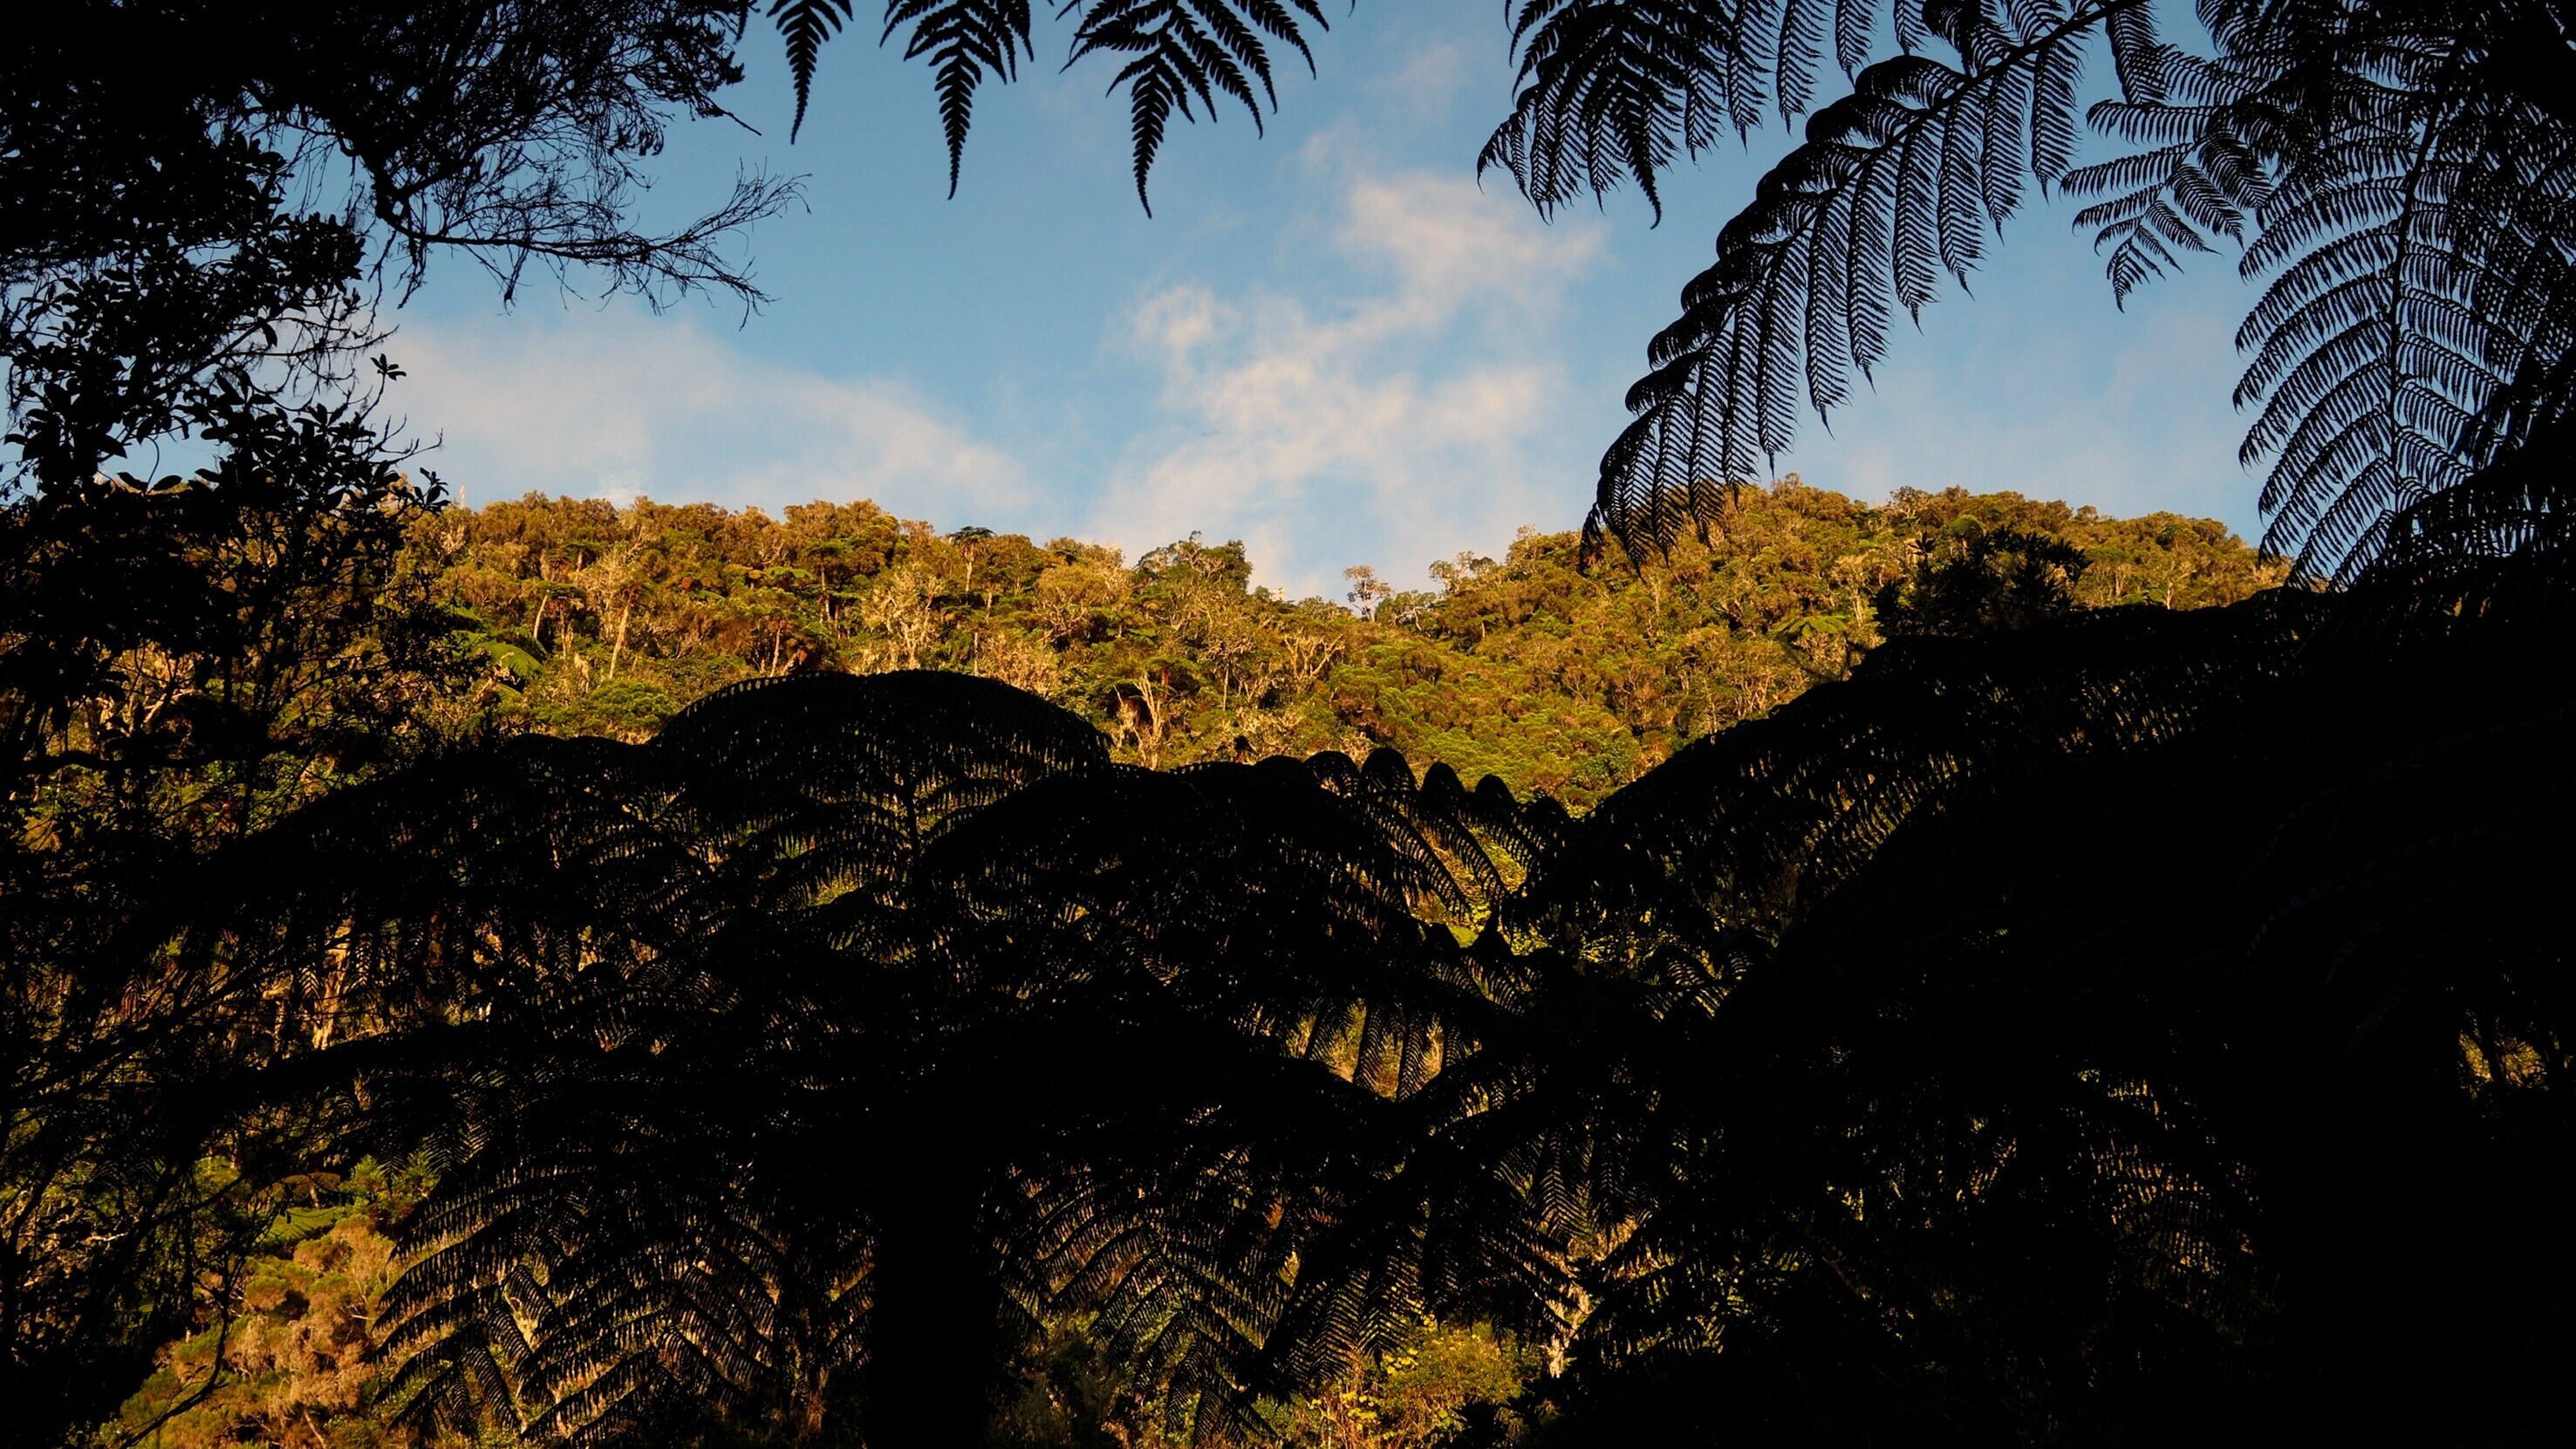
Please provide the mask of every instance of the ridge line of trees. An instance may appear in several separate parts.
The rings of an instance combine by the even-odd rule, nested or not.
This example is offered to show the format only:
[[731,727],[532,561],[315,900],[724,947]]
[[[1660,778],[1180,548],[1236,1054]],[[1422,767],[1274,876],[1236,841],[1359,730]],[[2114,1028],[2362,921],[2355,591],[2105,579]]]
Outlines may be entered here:
[[2016,495],[1900,492],[1885,505],[1862,504],[1792,478],[1739,495],[1710,542],[1583,569],[1578,537],[1525,529],[1501,560],[1470,554],[1431,566],[1432,589],[1403,589],[1355,566],[1345,600],[1288,599],[1251,584],[1253,564],[1239,544],[1183,539],[1127,563],[1112,548],[902,521],[866,503],[796,505],[775,520],[756,511],[534,498],[445,513],[415,533],[415,563],[485,666],[484,706],[531,728],[641,740],[677,709],[724,682],[800,669],[946,668],[993,677],[1064,704],[1108,731],[1122,757],[1149,765],[1334,749],[1359,756],[1382,746],[1586,807],[1695,737],[1766,712],[1820,681],[1840,678],[1891,634],[2030,622],[2073,608],[2223,605],[2277,583],[2286,575],[2213,522],[2160,514],[2129,521]]

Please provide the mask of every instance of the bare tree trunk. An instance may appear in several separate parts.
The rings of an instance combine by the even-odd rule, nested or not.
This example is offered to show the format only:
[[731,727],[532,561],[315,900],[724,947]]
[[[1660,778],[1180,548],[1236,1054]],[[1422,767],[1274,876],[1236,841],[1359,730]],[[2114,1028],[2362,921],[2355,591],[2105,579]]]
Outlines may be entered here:
[[611,680],[615,679],[626,635],[632,607],[632,600],[628,599],[622,603],[616,626],[607,676]]

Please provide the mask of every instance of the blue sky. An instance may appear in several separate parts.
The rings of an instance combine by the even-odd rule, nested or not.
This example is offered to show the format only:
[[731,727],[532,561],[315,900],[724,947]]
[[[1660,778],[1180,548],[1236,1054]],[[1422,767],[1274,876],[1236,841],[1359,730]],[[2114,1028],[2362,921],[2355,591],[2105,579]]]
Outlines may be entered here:
[[[828,48],[803,137],[787,144],[789,93],[773,35],[755,28],[737,108],[761,135],[721,122],[684,126],[657,171],[656,211],[712,204],[744,166],[807,175],[807,206],[760,226],[747,243],[769,308],[691,301],[662,313],[529,291],[506,311],[486,278],[453,263],[409,306],[392,350],[410,372],[393,401],[438,448],[426,460],[472,503],[534,491],[762,506],[869,497],[908,517],[1145,548],[1193,532],[1248,541],[1263,583],[1337,595],[1343,566],[1366,563],[1404,584],[1460,549],[1499,553],[1519,526],[1573,527],[1589,502],[1598,454],[1626,418],[1619,401],[1722,224],[1787,137],[1776,127],[1747,154],[1730,146],[1671,179],[1661,227],[1632,194],[1541,222],[1502,174],[1475,178],[1475,151],[1508,107],[1511,75],[1500,6],[1380,2],[1340,15],[1316,47],[1320,78],[1283,71],[1280,110],[1260,137],[1240,111],[1172,133],[1154,177],[1155,216],[1141,213],[1129,179],[1124,99],[1102,95],[1112,67],[1090,62],[1060,74],[1064,29],[1040,32],[1040,64],[981,96],[959,196],[951,201],[927,72],[873,46],[865,22]],[[2237,465],[2231,333],[2250,297],[2224,258],[2113,307],[2097,263],[2058,206],[2016,220],[1965,297],[1934,306],[1830,433],[1811,425],[1781,469],[1870,498],[1897,486],[2008,488],[2131,512],[2165,509],[2220,518],[2253,537],[2255,480]]]

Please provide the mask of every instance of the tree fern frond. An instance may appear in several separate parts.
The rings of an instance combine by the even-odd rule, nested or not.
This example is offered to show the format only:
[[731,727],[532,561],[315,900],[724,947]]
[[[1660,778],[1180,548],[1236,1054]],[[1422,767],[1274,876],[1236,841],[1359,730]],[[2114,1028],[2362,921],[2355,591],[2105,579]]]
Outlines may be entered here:
[[[1658,176],[1675,158],[1713,145],[1723,129],[1749,130],[1770,98],[1770,80],[1777,75],[1783,117],[1802,109],[1823,39],[1821,0],[1749,0],[1523,0],[1512,22],[1520,69],[1513,114],[1491,134],[1478,159],[1478,172],[1497,166],[1510,171],[1526,196],[1546,214],[1587,191],[1598,196],[1633,178],[1660,216]],[[1868,0],[1836,0],[1837,50],[1848,57],[1853,27],[1867,33]]]
[[791,141],[800,130],[809,106],[812,82],[818,66],[821,45],[841,31],[853,14],[853,0],[772,0],[769,14],[785,44],[795,93],[794,118],[791,127]]
[[930,57],[949,159],[949,195],[955,196],[976,88],[989,76],[1006,82],[1015,78],[1021,52],[1035,56],[1031,36],[1032,11],[1029,0],[889,0],[881,41],[890,40],[900,26],[913,26],[904,53],[906,59]]
[[[385,1300],[402,1393],[422,1423],[454,1427],[473,1417],[580,1445],[649,1435],[675,1415],[769,1423],[831,1373],[862,1379],[881,1423],[952,1419],[981,1400],[978,1313],[1065,1294],[1163,1345],[1163,1372],[1216,1419],[1250,1411],[1261,1375],[1411,1322],[1448,1280],[1542,1282],[1496,1188],[1462,1164],[1402,1175],[1430,1128],[1477,1117],[1507,1088],[1470,1070],[1523,981],[1488,918],[1566,828],[1563,812],[1436,769],[1418,779],[1399,754],[1156,772],[1113,765],[1095,728],[1030,696],[965,675],[796,676],[719,691],[639,747],[544,741],[466,753],[318,812],[310,916],[440,957],[466,940],[473,1031],[438,1036],[378,1071],[380,1100],[434,1102],[439,1186],[409,1222],[411,1265]],[[1406,1223],[1474,1200],[1495,1252],[1410,1229],[1333,1234],[1372,1212]]]
[[[1657,337],[1649,353],[1656,369],[1628,394],[1635,418],[1606,455],[1586,537],[1613,534],[1634,551],[1660,549],[1696,520],[1701,481],[1756,478],[1791,440],[1801,405],[1824,415],[1848,399],[1847,370],[1865,374],[1884,353],[1891,305],[1915,315],[1934,298],[1942,271],[1963,282],[1982,254],[1984,234],[2019,206],[2021,174],[2054,180],[2072,143],[2075,48],[2115,6],[2093,5],[2047,20],[2045,30],[2015,34],[1957,16],[1942,19],[1971,70],[1908,54],[1862,71],[1852,95],[1814,115],[1803,143],[1762,179],[1755,201],[1720,234],[1717,263],[1684,288],[1682,318]],[[1534,199],[1561,198],[1566,171],[1525,143],[1570,100],[1537,107],[1490,152],[1535,181]]]
[[1309,21],[1320,30],[1328,26],[1317,0],[1089,0],[1065,0],[1065,12],[1082,7],[1067,65],[1095,52],[1130,57],[1110,83],[1111,92],[1124,85],[1129,93],[1135,182],[1140,202],[1150,212],[1147,180],[1174,111],[1193,120],[1202,106],[1213,121],[1220,93],[1243,106],[1259,130],[1265,100],[1275,109],[1276,93],[1266,35],[1294,49],[1312,70],[1313,58],[1302,27]]
[[[1702,496],[1761,473],[1791,437],[1800,405],[1826,416],[1884,353],[1891,310],[1920,313],[1946,273],[1964,286],[1992,228],[2018,207],[2024,177],[2090,198],[2077,223],[2093,231],[2117,302],[2186,256],[2241,242],[2245,274],[2272,278],[2241,337],[2252,358],[2239,397],[2257,407],[2245,454],[2269,460],[2270,546],[2297,554],[2303,568],[2351,576],[2379,545],[2387,512],[2457,484],[2484,460],[2576,342],[2569,178],[2576,168],[2576,111],[2555,101],[2520,55],[2556,33],[2515,9],[2207,6],[2215,54],[2194,56],[2159,39],[2148,6],[2128,0],[1987,5],[1907,2],[1890,10],[1901,55],[1857,73],[1853,95],[1826,108],[1720,237],[1718,262],[1683,290],[1684,315],[1649,348],[1652,370],[1628,395],[1636,418],[1606,452],[1587,532],[1653,550],[1699,520]],[[1490,138],[1479,165],[1509,168],[1542,212],[1632,179],[1656,202],[1655,175],[1757,101],[1800,112],[1827,29],[1822,5],[1696,6],[1652,0],[1529,0],[1514,13],[1522,71],[1513,117]],[[2088,114],[2091,125],[2138,148],[2077,168],[2075,95],[2086,43],[2101,34],[2120,88]],[[1836,12],[1837,46],[1852,34],[1849,11]]]
[[2427,333],[2418,325],[2429,312],[2448,310],[2454,320],[2467,285],[2442,244],[2448,185],[2434,130],[2409,149],[2373,142],[2346,147],[2285,179],[2261,240],[2245,259],[2249,273],[2304,254],[2321,262],[2284,269],[2247,323],[2241,342],[2255,353],[2238,391],[2241,399],[2262,404],[2244,445],[2249,460],[2269,453],[2275,461],[2263,491],[2271,545],[2296,552],[2304,565],[2335,573],[2367,559],[2372,551],[2374,519],[2466,475],[2456,438],[2422,434],[2404,400],[2419,389],[2463,387],[2457,405],[2478,412],[2488,391],[2476,359],[2484,344],[2474,320]]
[[1812,99],[1816,69],[1826,49],[1828,25],[1840,27],[1847,4],[1834,0],[1832,14],[1827,13],[1828,0],[1782,0],[1778,22],[1773,27],[1773,50],[1769,69],[1778,112],[1784,124],[1807,112]]
[[[1057,14],[1076,17],[1068,65],[1098,51],[1127,58],[1108,89],[1128,88],[1139,199],[1150,209],[1145,183],[1174,111],[1192,120],[1203,107],[1212,120],[1221,95],[1243,105],[1259,129],[1264,101],[1277,108],[1270,44],[1284,44],[1314,67],[1305,27],[1329,28],[1318,0],[1062,0]],[[976,93],[989,80],[1012,81],[1023,56],[1034,57],[1032,0],[889,0],[880,44],[908,29],[903,58],[930,62],[949,164],[949,192],[956,194]],[[772,0],[769,13],[786,47],[795,94],[793,140],[807,113],[821,46],[844,28],[853,14],[852,0]]]

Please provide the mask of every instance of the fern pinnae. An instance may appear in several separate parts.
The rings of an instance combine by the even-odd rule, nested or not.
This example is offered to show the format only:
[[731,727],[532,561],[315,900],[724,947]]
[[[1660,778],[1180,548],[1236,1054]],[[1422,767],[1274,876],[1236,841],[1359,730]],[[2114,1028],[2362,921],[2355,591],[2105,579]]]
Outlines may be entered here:
[[2152,7],[2140,6],[2110,11],[2105,20],[2107,45],[2121,97],[2129,104],[2152,106],[2166,101],[2170,96],[2171,68],[2181,57],[2156,31]]
[[2022,199],[2023,167],[2020,156],[2024,134],[2032,109],[2034,79],[2028,71],[2008,66],[1995,73],[1985,105],[1975,173],[1986,212],[1986,223],[1998,229],[2017,211]]
[[1848,305],[1850,272],[1852,267],[1851,230],[1856,194],[1844,189],[1826,199],[1813,234],[1805,283],[1804,354],[1808,403],[1824,426],[1832,409],[1846,403],[1850,395],[1844,359],[1854,356],[1855,341],[1851,334],[1851,311]]
[[[1140,201],[1151,214],[1147,182],[1174,111],[1193,121],[1202,105],[1213,121],[1219,94],[1241,103],[1258,131],[1263,125],[1263,99],[1276,109],[1276,91],[1265,33],[1296,50],[1312,70],[1314,57],[1302,31],[1305,21],[1324,29],[1328,24],[1317,0],[1096,0],[1079,21],[1067,65],[1097,51],[1131,56],[1109,83],[1112,93],[1123,85],[1129,91],[1134,170]],[[1071,13],[1083,0],[1066,0],[1062,13]]]
[[2012,29],[2005,41],[2031,36],[2052,29],[2065,19],[2065,6],[2062,0],[2006,0],[2005,8],[2011,19]]
[[2263,398],[2263,409],[2247,433],[2246,453],[2274,455],[2261,500],[2271,517],[2266,544],[2295,552],[2303,565],[2342,571],[2357,557],[2353,547],[2370,534],[2365,514],[2400,505],[2411,484],[2389,475],[2387,464],[2406,428],[2398,398],[2408,385],[2407,354],[2416,345],[2405,323],[2405,301],[2426,241],[2417,221],[2424,205],[2439,206],[2438,130],[2425,126],[2403,151],[2374,139],[2354,148],[2354,159],[2367,168],[2356,175],[2295,175],[2280,191],[2285,204],[2247,257],[2248,270],[2333,234],[2375,233],[2382,265],[2366,287],[2309,287],[2271,314],[2273,331],[2305,329],[2322,340],[2292,364],[2257,352],[2268,371],[2248,371],[2239,392]]
[[949,160],[949,196],[956,195],[976,90],[988,75],[1005,82],[1016,79],[1018,61],[1023,51],[1034,57],[1030,0],[890,0],[879,43],[887,43],[904,24],[914,27],[903,53],[907,60],[929,56],[934,66],[934,83]]
[[1777,113],[1784,126],[1808,111],[1811,102],[1816,70],[1824,52],[1828,19],[1825,9],[1839,0],[1782,0],[1781,12],[1775,26],[1776,40],[1771,68]]
[[[2239,238],[2242,233],[2242,218],[2231,200],[2212,181],[2201,167],[2187,162],[2177,173],[2172,189],[2179,206],[2172,224],[2178,228],[2172,239],[2189,249],[2207,253],[2215,251],[2205,237]],[[2189,226],[2180,225],[2185,218]]]
[[[2043,41],[2036,49],[2030,69],[2031,80],[2029,117],[2031,173],[2043,189],[2053,185],[2071,166],[2078,147],[2075,98],[2084,63],[2080,29],[2070,24]],[[2103,13],[2115,17],[2144,7],[2106,6]]]
[[[1224,0],[1216,0],[1197,9],[1209,28],[1209,41],[1202,46],[1202,62],[1213,66],[1230,56],[1260,82],[1262,97],[1275,109],[1277,98],[1267,53],[1256,32],[1240,20]],[[1252,96],[1249,84],[1238,83],[1228,89],[1242,102],[1257,132],[1262,129],[1261,103]]]
[[1928,48],[1936,34],[1935,27],[1925,18],[1926,0],[1893,0],[1889,13],[1897,48],[1900,53],[1910,55]]
[[1843,283],[1853,368],[1866,380],[1886,352],[1892,315],[1881,279],[1892,270],[1892,221],[1897,183],[1892,168],[1863,165],[1856,185],[1834,189],[1852,194],[1849,259]]
[[[1745,28],[1741,12],[1723,49],[1728,79],[1721,92],[1727,124],[1742,138],[1761,127],[1767,91],[1775,77],[1763,57],[1758,37]],[[1775,26],[1790,18],[1780,0],[1773,0],[1754,12],[1767,26]],[[1701,145],[1705,146],[1715,136],[1702,132]],[[1669,163],[1672,154],[1667,142],[1662,160]],[[1687,98],[1693,91],[1686,83],[1681,89]]]
[[[1995,80],[1998,71],[2039,64],[2062,79],[2073,36],[2100,19],[2098,9],[2068,18],[2060,28],[2006,49],[2006,38],[1977,30],[1959,37],[1972,53],[1991,54],[1993,62],[1973,80],[1920,58],[1898,57],[1863,72],[1853,98],[1817,114],[1807,142],[1768,176],[1754,206],[1721,238],[1721,264],[1697,278],[1685,295],[1686,314],[1713,314],[1688,326],[1703,340],[1686,340],[1680,323],[1660,337],[1652,354],[1658,372],[1631,397],[1647,409],[1606,457],[1594,526],[1608,526],[1615,516],[1646,522],[1627,502],[1677,475],[1748,473],[1787,440],[1776,379],[1803,371],[1810,406],[1826,393],[1815,384],[1815,356],[1756,357],[1732,341],[1749,331],[1781,350],[1824,342],[1847,349],[1862,372],[1885,347],[1880,284],[1865,268],[1886,247],[1888,289],[1913,313],[1929,301],[1937,269],[1963,276],[1983,246],[1982,229],[2018,196],[1975,177],[1976,164],[1994,151],[1998,126],[1976,107],[2000,97],[2019,109],[2024,90]],[[1798,277],[1780,269],[1790,253],[1810,260],[1813,247],[1786,240],[1816,222],[1822,199],[1848,187],[1859,193],[1851,212],[1846,324],[1827,333],[1811,325],[1784,332],[1770,283],[1794,287]],[[1697,394],[1693,414],[1713,403],[1721,415],[1714,430],[1676,415],[1682,388]],[[2045,159],[2067,118],[2034,117],[2034,154]],[[1663,455],[1686,440],[1716,448],[1678,461]],[[2048,86],[2034,79],[2027,93],[2034,111],[2045,111]],[[1677,377],[1668,360],[1695,351],[1699,366]],[[1734,385],[1741,368],[1755,375],[1750,393]],[[1883,234],[1875,224],[1882,196],[1887,221]]]
[[1922,309],[1936,297],[1940,244],[1937,232],[1943,221],[1939,184],[1939,150],[1934,133],[1947,129],[1929,111],[1921,124],[1906,127],[1895,140],[1892,168],[1895,180],[1891,233],[1893,290],[1898,301],[1919,328]]
[[1987,118],[1992,112],[1991,97],[1981,97],[1977,108],[1953,118],[1941,127],[1936,233],[1941,264],[1964,291],[1969,274],[1979,259],[1982,239],[1990,220],[1985,213],[1991,193],[1980,180]]
[[1795,360],[1813,354],[1813,343],[1802,336],[1806,313],[1794,280],[1808,273],[1814,242],[1813,228],[1801,228],[1789,238],[1780,263],[1766,279],[1761,335],[1755,346],[1760,365],[1755,389],[1758,403],[1758,446],[1768,470],[1793,439],[1805,377]]
[[794,116],[791,126],[791,142],[800,131],[807,113],[821,45],[840,32],[853,15],[853,0],[773,0],[768,13],[785,43],[795,97]]

